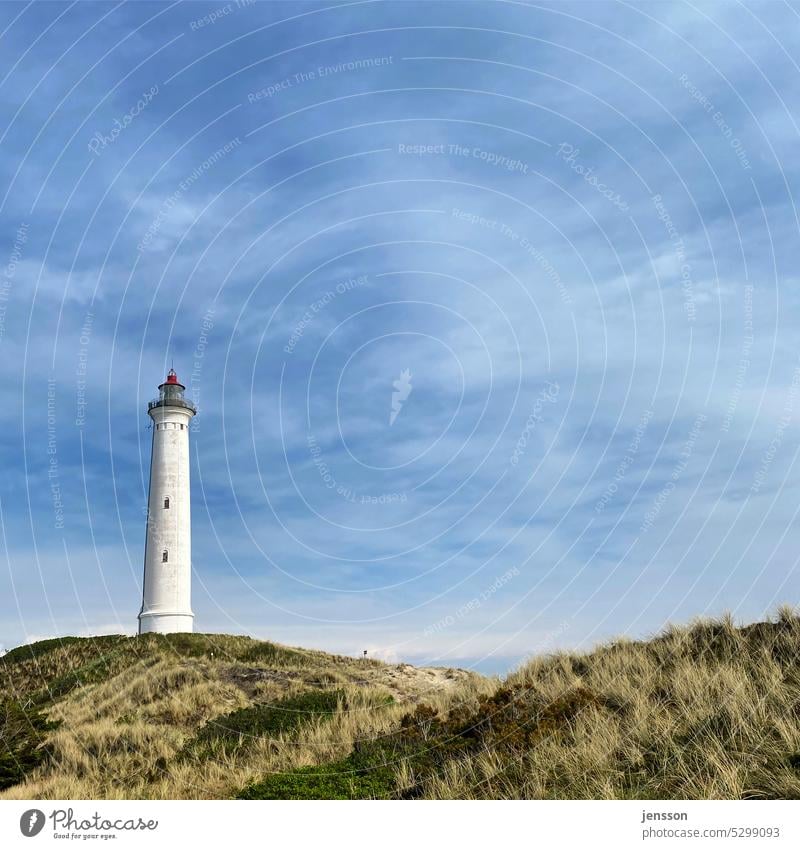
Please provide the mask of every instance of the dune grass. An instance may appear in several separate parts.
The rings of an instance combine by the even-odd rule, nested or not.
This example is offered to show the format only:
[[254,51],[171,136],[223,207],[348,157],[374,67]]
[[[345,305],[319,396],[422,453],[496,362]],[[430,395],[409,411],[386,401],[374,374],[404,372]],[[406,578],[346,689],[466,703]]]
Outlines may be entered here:
[[114,637],[38,644],[9,653],[0,662],[3,690],[0,728],[6,760],[0,760],[2,798],[488,798],[717,799],[800,798],[800,618],[786,608],[773,621],[737,628],[730,618],[670,628],[649,641],[617,640],[585,653],[561,652],[531,660],[502,682],[455,670],[427,670],[334,656],[224,635],[182,635],[180,639]]
[[436,770],[415,770],[413,761],[397,766],[399,793],[425,798],[731,799],[800,798],[800,620],[787,608],[774,621],[737,629],[730,618],[671,629],[649,642],[618,641],[586,654],[562,653],[532,661],[508,678],[504,685],[470,717],[451,716],[435,722],[431,739],[446,750],[455,741],[469,741],[466,750],[452,757],[442,757]]
[[[387,733],[416,699],[429,693],[428,677],[416,670],[224,635],[147,636],[142,638],[112,637],[59,640],[19,648],[0,659],[0,681],[11,712],[0,716],[0,747],[6,750],[8,779],[0,796],[10,798],[227,798],[267,773],[294,770],[346,756],[360,737]],[[440,686],[454,684],[444,669],[433,677]],[[464,680],[483,680],[460,672]]]
[[530,661],[475,705],[437,706],[421,703],[388,734],[358,743],[346,758],[296,773],[267,776],[240,791],[240,798],[359,797],[447,799],[562,799],[725,799],[800,798],[800,620],[787,608],[773,621],[738,629],[730,618],[696,623],[687,628],[671,627],[650,642],[616,641],[587,653],[558,653]]
[[338,711],[347,710],[346,696],[343,690],[308,690],[297,695],[289,696],[264,704],[257,704],[240,709],[207,722],[184,747],[182,754],[197,759],[219,756],[220,751],[229,754],[248,745],[260,737],[268,737],[272,739],[295,732],[303,726],[318,719],[330,719]]

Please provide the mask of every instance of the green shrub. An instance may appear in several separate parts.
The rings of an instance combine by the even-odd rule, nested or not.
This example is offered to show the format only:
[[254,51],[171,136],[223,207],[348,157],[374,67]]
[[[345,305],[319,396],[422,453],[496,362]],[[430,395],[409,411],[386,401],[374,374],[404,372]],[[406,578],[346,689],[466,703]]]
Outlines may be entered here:
[[351,755],[339,761],[289,772],[273,774],[243,789],[235,798],[252,800],[261,799],[349,799],[398,798],[394,769],[402,761],[408,761],[417,774],[429,774],[450,757],[464,752],[464,740],[457,736],[449,736],[434,709],[421,704],[413,714],[406,715],[395,733],[374,740],[357,743]]
[[259,664],[270,666],[306,665],[308,661],[306,656],[302,652],[280,646],[273,643],[259,641],[239,654],[237,659],[245,663]]
[[207,723],[184,748],[184,755],[199,757],[212,755],[221,748],[227,752],[232,752],[254,738],[264,736],[272,737],[291,732],[313,720],[332,716],[345,697],[342,690],[323,691],[311,690],[295,696],[285,698],[269,704],[257,705],[241,709]]
[[384,798],[390,798],[394,784],[391,769],[363,773],[354,772],[345,761],[325,766],[304,768],[295,773],[279,773],[244,789],[236,798],[247,800],[316,800],[321,799],[342,800]]
[[224,641],[211,634],[182,633],[164,634],[149,633],[137,637],[140,645],[163,652],[170,655],[193,658],[205,657],[214,654],[226,656]]
[[0,701],[0,790],[18,783],[45,758],[47,753],[43,745],[46,732],[57,727],[58,723],[51,722],[35,707],[23,707],[17,701]]
[[125,657],[121,652],[111,652],[94,659],[64,674],[51,679],[46,686],[33,695],[33,699],[36,704],[45,705],[72,692],[75,688],[105,681],[119,670],[119,661]]
[[233,637],[229,635],[189,633],[166,634],[146,634],[136,638],[138,645],[168,654],[194,658],[213,656],[222,660],[234,660],[246,663],[263,664],[276,666],[303,665],[308,661],[303,652],[283,647],[270,642],[253,640],[247,637]]
[[[481,700],[477,710],[465,713],[458,711],[442,718],[431,706],[422,704],[401,719],[399,728],[393,733],[375,740],[358,743],[348,757],[337,762],[269,776],[243,789],[236,797],[242,799],[333,799],[414,798],[422,794],[426,779],[440,772],[445,764],[487,750],[506,751],[509,758],[519,757],[545,735],[559,735],[566,732],[582,711],[611,709],[606,701],[587,688],[578,686],[555,701],[536,703],[523,690],[502,686],[495,694]],[[396,785],[396,770],[402,761],[410,768],[417,782],[401,792]]]
[[13,664],[35,659],[52,651],[70,644],[80,642],[80,638],[74,637],[60,637],[41,641],[17,647],[5,653],[2,657],[2,663],[7,664]]
[[394,770],[381,759],[381,746],[354,752],[343,760],[320,766],[308,767],[292,772],[274,774],[243,789],[235,798],[248,800],[281,799],[331,799],[338,800],[391,798],[395,793]]

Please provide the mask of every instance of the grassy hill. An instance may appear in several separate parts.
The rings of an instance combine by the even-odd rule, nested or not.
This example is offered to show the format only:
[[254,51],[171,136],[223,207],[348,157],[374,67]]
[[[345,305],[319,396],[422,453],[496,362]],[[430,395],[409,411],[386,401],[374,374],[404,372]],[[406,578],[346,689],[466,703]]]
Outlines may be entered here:
[[265,776],[347,757],[356,742],[390,733],[410,709],[424,699],[444,709],[458,692],[468,699],[492,687],[487,680],[462,670],[424,669],[332,655],[235,636],[184,634],[54,639],[16,648],[0,658],[0,798],[230,798]]
[[0,659],[0,798],[800,798],[800,618],[785,609],[774,620],[737,629],[729,618],[670,629],[647,642],[615,641],[587,653],[559,653],[535,659],[501,682],[454,669],[425,669],[336,656],[226,635],[187,635],[50,640],[15,649]]

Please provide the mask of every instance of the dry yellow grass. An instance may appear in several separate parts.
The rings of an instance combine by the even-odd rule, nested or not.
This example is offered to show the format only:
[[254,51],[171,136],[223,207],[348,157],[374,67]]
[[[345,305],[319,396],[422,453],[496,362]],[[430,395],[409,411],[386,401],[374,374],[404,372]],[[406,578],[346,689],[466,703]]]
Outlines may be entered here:
[[[443,770],[426,777],[416,789],[418,796],[436,799],[471,798],[535,799],[542,798],[701,798],[705,799],[800,798],[800,619],[784,608],[775,621],[738,629],[729,617],[716,622],[698,622],[686,629],[670,628],[660,637],[645,644],[623,641],[583,654],[560,654],[534,660],[508,678],[506,685],[514,695],[509,708],[517,717],[506,723],[500,707],[495,718],[499,733],[489,736],[489,746],[469,756],[449,760]],[[560,718],[553,719],[547,712],[552,705],[566,705]],[[529,734],[527,740],[511,739],[521,725]]]
[[[0,798],[226,798],[265,774],[316,764],[347,755],[356,740],[388,733],[418,699],[429,698],[444,706],[485,680],[459,670],[426,670],[293,650],[276,662],[240,661],[252,650],[253,640],[242,644],[238,638],[216,637],[216,649],[195,657],[177,656],[162,645],[153,652],[143,651],[133,643],[126,664],[115,656],[103,667],[111,676],[46,703],[47,716],[60,724],[46,739],[48,758],[20,783],[0,793]],[[347,710],[339,710],[329,719],[312,718],[295,733],[256,738],[232,752],[222,747],[201,758],[179,757],[184,745],[204,724],[252,704],[261,704],[306,691],[336,689],[346,694]],[[83,669],[97,661],[84,643],[56,649],[54,657],[37,657],[6,673],[6,689],[24,699],[70,669]]]
[[[738,629],[730,618],[669,629],[649,642],[619,640],[586,653],[558,653],[532,660],[501,683],[459,670],[429,670],[349,659],[220,636],[183,641],[181,648],[153,641],[104,644],[99,665],[98,648],[79,643],[0,666],[5,692],[41,704],[60,726],[46,734],[47,758],[18,784],[0,793],[3,798],[229,798],[250,785],[256,795],[301,788],[305,779],[336,791],[432,799],[485,798],[516,799],[561,798],[800,798],[800,620],[787,608],[773,621]],[[286,732],[201,737],[237,710],[325,691],[332,694],[334,714],[312,714]],[[312,767],[359,771],[358,763],[377,764],[381,780],[358,783],[303,772]],[[86,686],[75,689],[67,672],[77,669]],[[289,775],[291,780],[264,783],[265,777]]]

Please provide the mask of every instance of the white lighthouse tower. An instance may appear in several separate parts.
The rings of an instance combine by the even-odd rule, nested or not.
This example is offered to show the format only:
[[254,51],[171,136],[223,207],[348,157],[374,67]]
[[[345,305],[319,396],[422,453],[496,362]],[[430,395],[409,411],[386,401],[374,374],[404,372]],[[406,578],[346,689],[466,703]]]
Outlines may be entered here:
[[193,632],[193,614],[191,608],[191,542],[189,425],[197,410],[184,396],[185,387],[179,383],[175,370],[170,370],[165,382],[159,386],[159,398],[148,403],[148,413],[153,423],[153,430],[142,606],[139,616],[139,634]]

